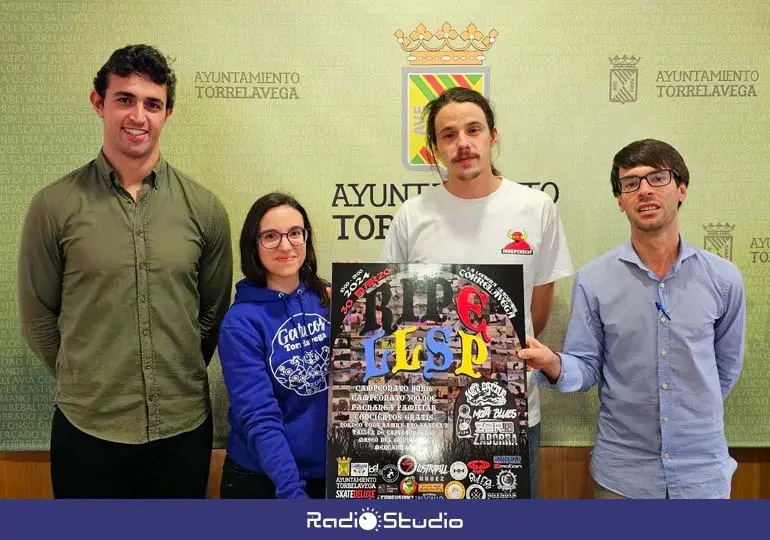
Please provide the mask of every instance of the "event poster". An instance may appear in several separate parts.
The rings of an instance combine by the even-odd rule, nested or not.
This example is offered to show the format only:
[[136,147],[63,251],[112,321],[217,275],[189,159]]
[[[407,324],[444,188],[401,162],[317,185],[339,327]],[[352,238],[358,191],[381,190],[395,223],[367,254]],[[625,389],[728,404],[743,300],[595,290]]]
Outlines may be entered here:
[[525,338],[523,270],[520,265],[333,263],[331,392],[327,455],[327,498],[344,499],[509,499],[530,497],[527,428],[527,396],[526,367],[516,354]]

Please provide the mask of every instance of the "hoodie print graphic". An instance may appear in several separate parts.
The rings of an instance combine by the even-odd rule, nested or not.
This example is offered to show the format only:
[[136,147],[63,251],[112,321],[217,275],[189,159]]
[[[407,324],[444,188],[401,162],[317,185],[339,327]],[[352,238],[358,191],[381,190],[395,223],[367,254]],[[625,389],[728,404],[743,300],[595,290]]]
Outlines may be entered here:
[[272,341],[269,364],[275,380],[285,388],[301,396],[310,396],[326,390],[328,386],[329,358],[330,349],[328,345],[318,346],[329,342],[328,330],[330,326],[329,321],[320,315],[313,313],[301,313],[290,316],[278,329]]

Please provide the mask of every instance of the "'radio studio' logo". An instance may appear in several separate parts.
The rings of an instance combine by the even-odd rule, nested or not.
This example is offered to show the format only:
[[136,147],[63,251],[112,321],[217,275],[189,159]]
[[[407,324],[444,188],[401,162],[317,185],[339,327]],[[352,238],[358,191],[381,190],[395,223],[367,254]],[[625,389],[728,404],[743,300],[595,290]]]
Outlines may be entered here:
[[421,23],[408,34],[398,29],[394,34],[401,48],[408,53],[406,58],[410,65],[402,70],[403,135],[402,148],[402,160],[407,169],[421,171],[427,170],[435,163],[425,143],[426,129],[423,111],[427,103],[452,87],[462,86],[476,90],[489,99],[489,67],[481,67],[486,57],[485,53],[494,45],[498,36],[497,30],[493,29],[484,34],[472,23],[459,32],[448,23],[444,23],[440,28],[432,32]]
[[464,525],[463,518],[449,517],[448,512],[439,512],[430,516],[414,517],[403,512],[387,512],[381,513],[372,507],[364,507],[361,512],[353,511],[341,517],[329,516],[325,515],[320,512],[306,512],[306,529],[358,529],[368,531],[378,531],[382,529],[461,529]]
[[617,55],[608,59],[611,63],[609,82],[609,98],[610,102],[625,104],[631,102],[636,102],[638,97],[638,70],[637,65],[640,60],[639,57],[623,55],[622,57]]

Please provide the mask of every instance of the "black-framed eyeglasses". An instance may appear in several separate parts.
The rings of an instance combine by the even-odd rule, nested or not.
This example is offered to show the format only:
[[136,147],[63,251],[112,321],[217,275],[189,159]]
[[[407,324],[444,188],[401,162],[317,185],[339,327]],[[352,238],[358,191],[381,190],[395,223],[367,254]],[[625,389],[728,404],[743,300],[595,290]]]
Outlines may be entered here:
[[268,230],[258,234],[259,243],[266,249],[275,249],[279,247],[284,236],[285,236],[291,245],[300,246],[306,243],[309,233],[309,228],[295,227],[285,233],[281,233],[275,230]]
[[621,193],[629,193],[637,191],[640,188],[642,180],[646,180],[649,186],[654,187],[662,187],[668,185],[672,180],[675,174],[671,169],[663,169],[653,171],[643,176],[627,176],[619,178],[618,182]]

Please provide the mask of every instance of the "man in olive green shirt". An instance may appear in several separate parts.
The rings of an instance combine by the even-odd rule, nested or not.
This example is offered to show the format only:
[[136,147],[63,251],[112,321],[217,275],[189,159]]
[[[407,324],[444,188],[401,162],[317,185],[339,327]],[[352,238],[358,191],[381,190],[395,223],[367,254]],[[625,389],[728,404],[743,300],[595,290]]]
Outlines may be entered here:
[[228,212],[214,194],[166,162],[160,154],[159,137],[173,109],[176,77],[162,54],[150,46],[136,45],[116,50],[95,77],[90,99],[95,112],[103,119],[103,146],[96,159],[40,190],[31,201],[23,226],[19,260],[18,290],[22,333],[30,348],[52,372],[56,382],[56,398],[51,437],[51,473],[54,497],[205,497],[212,444],[212,428],[207,368],[215,350],[219,324],[230,303],[232,279],[232,249]]

